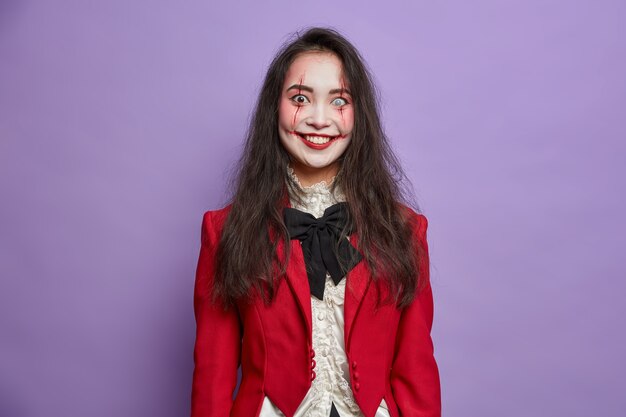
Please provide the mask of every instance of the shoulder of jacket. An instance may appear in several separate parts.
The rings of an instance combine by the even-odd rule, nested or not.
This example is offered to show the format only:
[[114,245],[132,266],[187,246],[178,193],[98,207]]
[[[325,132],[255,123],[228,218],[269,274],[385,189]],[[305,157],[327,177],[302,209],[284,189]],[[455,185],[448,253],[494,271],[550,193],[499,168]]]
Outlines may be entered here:
[[221,229],[225,221],[232,206],[232,203],[231,203],[221,208],[212,210],[206,211],[203,216],[203,222],[205,225],[214,229]]
[[422,213],[418,213],[412,208],[402,203],[398,203],[399,206],[405,215],[406,215],[409,222],[414,231],[418,234],[424,234],[428,226],[428,220],[426,216]]

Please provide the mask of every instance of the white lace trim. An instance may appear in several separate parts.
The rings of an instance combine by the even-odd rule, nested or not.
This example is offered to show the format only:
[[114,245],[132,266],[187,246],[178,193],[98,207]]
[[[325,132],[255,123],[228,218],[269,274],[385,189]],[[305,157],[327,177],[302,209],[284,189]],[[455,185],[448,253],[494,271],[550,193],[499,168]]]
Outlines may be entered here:
[[[289,186],[290,196],[290,200],[292,207],[310,213],[317,218],[321,217],[326,208],[338,202],[345,202],[346,198],[340,187],[336,187],[334,193],[331,192],[331,187],[336,177],[334,175],[329,182],[323,181],[307,186],[302,186],[292,167],[288,165],[287,168],[288,174],[296,184],[296,188]],[[293,197],[295,193],[303,200],[302,204],[297,203]]]
[[290,165],[287,165],[288,174],[294,181],[300,189],[306,192],[316,192],[314,191],[322,192],[327,191],[334,181],[336,177],[336,175],[332,177],[328,183],[324,180],[316,183],[309,186],[303,186],[299,180],[293,169]]

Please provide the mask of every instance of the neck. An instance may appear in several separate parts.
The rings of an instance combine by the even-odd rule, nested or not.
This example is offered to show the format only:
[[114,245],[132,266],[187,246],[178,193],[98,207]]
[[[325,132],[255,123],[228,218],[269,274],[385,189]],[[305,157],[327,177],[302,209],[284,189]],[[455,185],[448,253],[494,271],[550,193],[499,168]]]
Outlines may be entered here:
[[305,166],[294,161],[289,164],[293,169],[296,176],[297,176],[300,183],[304,188],[323,181],[329,184],[333,177],[338,174],[339,166],[339,162],[337,161],[330,165],[322,168],[314,168]]

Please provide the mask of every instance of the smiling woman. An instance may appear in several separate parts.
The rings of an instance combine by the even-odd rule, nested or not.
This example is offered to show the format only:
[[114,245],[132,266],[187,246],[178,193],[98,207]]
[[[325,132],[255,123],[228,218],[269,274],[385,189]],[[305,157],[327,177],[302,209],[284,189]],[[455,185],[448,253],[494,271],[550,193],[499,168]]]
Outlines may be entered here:
[[[433,300],[430,286],[426,217],[409,206],[399,184],[405,176],[382,130],[373,82],[359,53],[347,39],[333,29],[311,28],[282,47],[270,65],[259,96],[238,169],[230,204],[204,214],[195,289],[196,339],[192,399],[192,417],[307,417],[393,417],[408,416],[439,417],[441,412],[439,374],[430,333],[433,319]],[[241,388],[235,393],[238,367],[242,372]]]

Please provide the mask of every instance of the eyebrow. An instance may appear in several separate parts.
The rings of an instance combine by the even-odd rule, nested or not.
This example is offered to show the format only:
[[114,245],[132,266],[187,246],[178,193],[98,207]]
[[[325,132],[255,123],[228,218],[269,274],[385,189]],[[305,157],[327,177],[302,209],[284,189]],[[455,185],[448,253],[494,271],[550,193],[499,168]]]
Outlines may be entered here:
[[[314,89],[310,87],[305,85],[299,84],[292,84],[287,90],[287,91],[294,90],[302,90],[307,91],[313,93]],[[337,89],[333,89],[329,91],[329,94],[344,93],[351,95],[351,92],[347,89],[343,88],[339,88]]]

